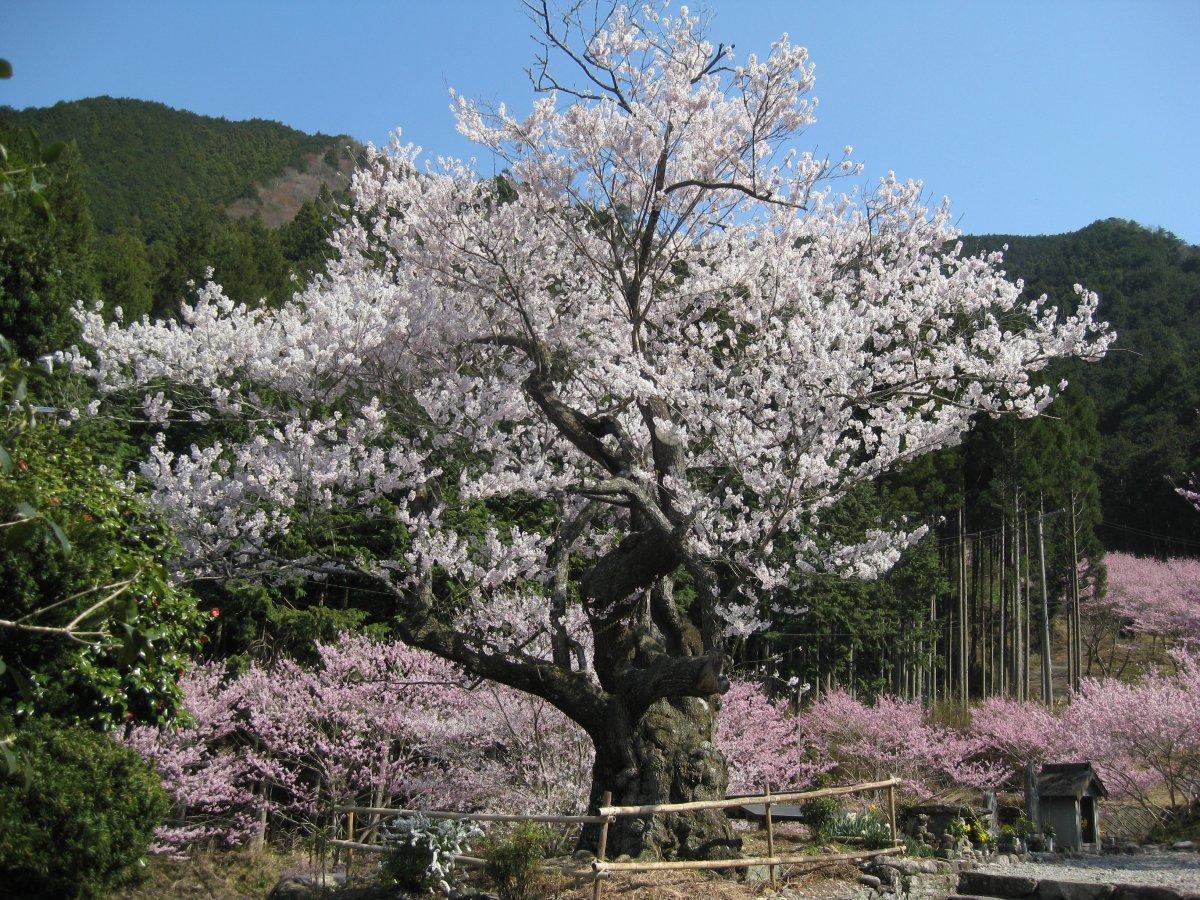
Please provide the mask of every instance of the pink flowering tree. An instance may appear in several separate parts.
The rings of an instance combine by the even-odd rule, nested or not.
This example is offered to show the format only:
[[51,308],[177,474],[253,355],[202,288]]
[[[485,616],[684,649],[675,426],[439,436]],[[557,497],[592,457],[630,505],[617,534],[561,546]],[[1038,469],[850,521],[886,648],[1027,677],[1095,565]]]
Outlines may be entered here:
[[1173,558],[1164,560],[1121,553],[1111,553],[1104,558],[1107,570],[1107,603],[1115,615],[1123,619],[1134,632],[1189,643],[1200,643],[1200,560],[1189,558]]
[[1063,714],[1063,744],[1074,750],[1075,759],[1095,759],[1109,787],[1151,809],[1195,806],[1200,800],[1200,657],[1180,653],[1175,656],[1175,672],[1155,671],[1139,683],[1129,684],[1116,679],[1086,680]]
[[932,721],[922,703],[884,696],[869,704],[856,699],[844,690],[827,693],[801,713],[799,724],[800,742],[815,760],[821,761],[843,781],[872,781],[894,776],[902,778],[907,791],[921,798],[929,798],[964,787],[987,789],[1003,779],[1003,771],[992,762],[977,759],[976,744],[964,733]]
[[[1032,376],[1058,358],[1102,356],[1110,338],[1093,318],[1098,298],[1082,289],[1066,316],[1004,277],[1000,255],[964,256],[948,207],[923,205],[921,184],[888,176],[872,190],[836,180],[859,173],[849,147],[834,159],[802,150],[800,139],[815,115],[809,54],[783,37],[765,54],[736,58],[730,45],[710,42],[704,17],[647,7],[555,12],[529,0],[544,46],[532,73],[540,95],[526,117],[454,96],[460,131],[505,161],[506,174],[487,180],[463,161],[420,162],[417,149],[397,142],[354,175],[352,214],[333,237],[330,270],[277,309],[247,308],[208,284],[176,321],[108,324],[99,313],[81,313],[86,349],[74,358],[110,394],[137,393],[147,418],[165,430],[143,471],[200,570],[353,574],[394,597],[402,638],[483,678],[538,696],[581,725],[596,746],[590,805],[609,790],[618,804],[704,799],[725,793],[728,766],[711,741],[725,680],[723,640],[761,627],[760,604],[815,570],[869,578],[890,567],[919,532],[881,527],[849,547],[830,542],[821,515],[851,488],[913,457],[958,442],[977,413],[1035,416],[1052,400],[1053,388]],[[623,818],[610,833],[610,853],[705,855],[726,852],[737,843],[722,815],[706,812],[646,822]],[[408,538],[392,555],[339,539],[290,557],[284,535],[349,508]],[[170,427],[236,422],[219,438],[175,439]],[[576,608],[587,626],[573,639],[567,620]],[[514,621],[512,607],[537,613]]]
[[181,679],[189,721],[174,728],[136,727],[120,739],[155,764],[175,805],[170,821],[159,830],[157,851],[178,852],[193,844],[242,845],[267,826],[307,832],[328,822],[331,805],[352,802],[451,809],[579,813],[592,765],[591,741],[574,723],[541,699],[488,683],[476,684],[447,661],[396,642],[378,642],[347,634],[334,644],[318,646],[319,663],[307,668],[285,659],[269,666],[253,666],[233,678],[215,664],[199,666]]
[[205,663],[188,671],[179,680],[186,720],[169,727],[139,725],[125,731],[117,739],[134,749],[155,766],[172,801],[172,810],[166,822],[158,828],[151,852],[178,853],[191,844],[241,845],[253,835],[263,799],[249,764],[241,750],[238,719],[235,708],[236,691],[226,684],[223,666]]
[[1155,812],[1200,802],[1200,661],[1195,656],[1177,652],[1174,671],[1153,671],[1140,681],[1131,684],[1116,678],[1086,679],[1064,708],[1056,713],[1036,704],[993,698],[974,709],[969,734],[978,758],[1004,766],[1010,778],[1028,763],[1088,761],[1094,763],[1112,793],[1135,800]]
[[729,789],[744,794],[761,794],[768,785],[774,790],[807,787],[832,766],[827,756],[809,753],[801,740],[800,720],[789,710],[787,700],[772,700],[756,682],[739,680],[732,682],[724,697],[722,713],[715,735],[716,744],[729,761]]
[[1100,582],[1085,568],[1081,569],[1085,586],[1081,596],[1082,636],[1087,649],[1089,674],[1094,668],[1104,677],[1123,677],[1135,661],[1145,657],[1146,649],[1200,646],[1200,561],[1188,558],[1159,559],[1122,553],[1109,553],[1104,560],[1105,581]]
[[992,697],[985,700],[972,710],[969,732],[977,752],[1005,768],[1005,781],[1013,778],[1029,764],[1038,765],[1047,762],[1073,762],[1074,742],[1067,748],[1061,720],[1055,713],[1040,703],[1023,702],[1001,697]]

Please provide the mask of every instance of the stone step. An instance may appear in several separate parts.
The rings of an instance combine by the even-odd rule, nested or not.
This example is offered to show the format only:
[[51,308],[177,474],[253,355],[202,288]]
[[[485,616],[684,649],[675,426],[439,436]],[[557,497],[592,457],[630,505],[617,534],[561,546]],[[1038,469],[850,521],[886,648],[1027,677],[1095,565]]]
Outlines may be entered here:
[[976,871],[965,871],[960,874],[957,888],[962,894],[1011,900],[1018,898],[1028,898],[1036,896],[1039,884],[1036,878]]
[[993,900],[1186,900],[1200,896],[1188,890],[1165,886],[1081,882],[988,872],[966,871],[959,874],[956,897],[989,898]]

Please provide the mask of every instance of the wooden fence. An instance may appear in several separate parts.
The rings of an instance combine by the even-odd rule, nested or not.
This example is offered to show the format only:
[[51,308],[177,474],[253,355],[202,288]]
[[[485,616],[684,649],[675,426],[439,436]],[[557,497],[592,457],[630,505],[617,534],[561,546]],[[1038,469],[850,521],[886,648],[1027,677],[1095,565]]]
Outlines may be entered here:
[[[611,806],[611,793],[605,793],[596,815],[519,815],[457,812],[346,805],[335,807],[337,812],[346,814],[346,838],[331,840],[329,844],[346,852],[346,865],[349,872],[354,851],[384,852],[388,847],[375,842],[382,819],[396,816],[423,815],[429,818],[485,822],[532,822],[571,825],[598,824],[600,828],[597,856],[590,866],[546,864],[546,870],[570,877],[591,878],[594,898],[601,897],[604,879],[615,873],[648,871],[711,870],[767,866],[771,883],[775,884],[777,866],[820,865],[836,861],[862,859],[901,852],[896,816],[895,789],[901,780],[892,777],[881,781],[813,790],[772,793],[768,784],[763,795],[680,803],[631,806]],[[609,827],[617,818],[731,808],[761,804],[764,809],[768,848],[767,856],[719,860],[641,861],[615,862],[606,860]],[[816,855],[776,854],[774,825],[771,811],[774,805],[877,791],[885,791],[892,846],[884,849]],[[454,857],[455,863],[469,867],[483,867],[487,863],[478,857],[459,855]],[[363,840],[356,840],[356,815],[372,817],[362,834]]]

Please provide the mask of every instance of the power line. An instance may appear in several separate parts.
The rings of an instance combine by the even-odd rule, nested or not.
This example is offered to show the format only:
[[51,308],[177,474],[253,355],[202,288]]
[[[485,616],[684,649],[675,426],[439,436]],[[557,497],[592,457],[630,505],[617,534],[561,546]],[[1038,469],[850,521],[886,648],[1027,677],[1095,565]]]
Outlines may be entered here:
[[1131,526],[1104,521],[1097,523],[1102,526],[1157,539],[1167,542],[1185,545],[1200,548],[1200,542],[1184,538],[1157,533]]

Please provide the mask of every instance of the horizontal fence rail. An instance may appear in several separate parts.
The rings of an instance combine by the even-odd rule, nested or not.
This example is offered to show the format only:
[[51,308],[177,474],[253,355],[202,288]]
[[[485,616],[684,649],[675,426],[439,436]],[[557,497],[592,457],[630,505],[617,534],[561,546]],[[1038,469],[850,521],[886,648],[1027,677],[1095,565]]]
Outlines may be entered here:
[[717,809],[728,809],[750,804],[778,804],[892,788],[900,784],[901,780],[897,778],[890,778],[881,781],[799,792],[773,793],[761,795],[669,804],[652,804],[637,806],[602,806],[599,810],[600,816],[632,816]]
[[[604,879],[623,872],[713,870],[767,866],[772,886],[776,879],[776,868],[783,866],[821,866],[832,862],[864,859],[901,853],[896,821],[895,790],[902,780],[892,777],[884,780],[821,789],[773,793],[768,783],[765,794],[679,803],[612,806],[610,793],[605,792],[596,815],[529,815],[463,812],[351,805],[337,805],[334,810],[347,815],[346,838],[329,840],[329,845],[346,851],[346,864],[349,871],[354,851],[381,853],[390,849],[387,845],[355,840],[355,817],[359,814],[372,817],[372,823],[364,832],[365,837],[374,838],[384,817],[423,815],[428,818],[483,822],[530,822],[571,825],[599,824],[600,828],[597,858],[589,866],[546,864],[547,871],[571,877],[592,879],[594,900],[599,900]],[[691,811],[729,809],[749,805],[764,806],[768,845],[768,856],[715,860],[635,861],[613,862],[606,859],[609,826],[620,817],[663,815]],[[892,846],[875,850],[810,855],[780,854],[775,853],[774,826],[771,811],[773,806],[829,797],[885,790]],[[473,868],[486,867],[486,860],[467,855],[455,855],[454,863]]]
[[[385,853],[390,849],[389,845],[364,843],[355,841],[335,839],[326,842],[331,846],[354,850],[377,853]],[[577,877],[594,877],[595,872],[594,867],[568,866],[549,863],[542,866],[544,870],[559,874]],[[452,855],[455,864],[471,868],[485,868],[488,862],[481,858],[467,855]]]
[[362,806],[335,806],[336,812],[383,815],[387,816],[422,815],[431,819],[446,819],[485,822],[527,822],[569,824],[600,824],[608,820],[605,815],[530,815],[457,812]]
[[593,869],[600,872],[621,872],[745,868],[760,866],[805,865],[824,865],[831,862],[862,859],[896,854],[903,851],[903,847],[892,847],[876,850],[865,850],[860,852],[811,855],[791,855],[760,857],[745,857],[723,860],[699,860],[607,862],[595,861]]

